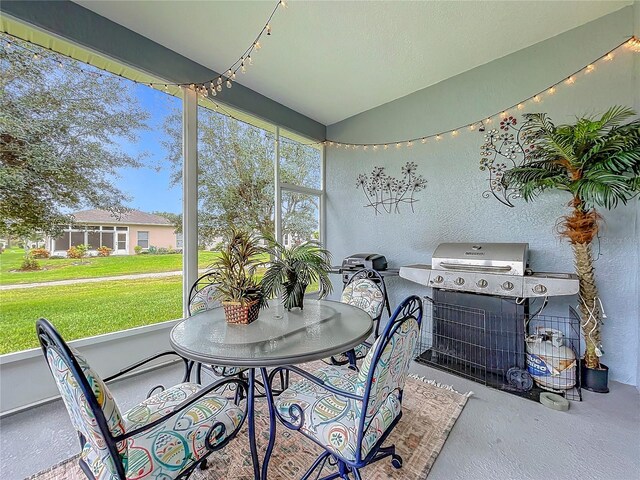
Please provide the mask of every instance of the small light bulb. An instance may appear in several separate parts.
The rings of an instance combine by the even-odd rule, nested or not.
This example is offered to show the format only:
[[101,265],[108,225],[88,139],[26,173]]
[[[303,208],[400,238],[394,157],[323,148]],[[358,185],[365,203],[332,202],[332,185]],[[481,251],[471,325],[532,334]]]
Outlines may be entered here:
[[244,64],[244,62],[241,66],[241,73],[245,74],[246,72],[246,68]]
[[520,102],[517,106],[518,111],[519,110],[522,110],[524,107],[525,106],[521,103]]
[[593,64],[589,64],[585,69],[585,73],[587,74],[590,73],[595,70],[595,66]]
[[222,79],[223,78],[219,77],[217,79],[217,84],[220,85],[222,84]]
[[363,150],[366,150],[364,151],[368,150],[368,146],[366,145],[364,145],[363,148]]
[[228,88],[232,88],[232,84],[231,80],[228,79],[226,83],[226,87]]
[[424,144],[428,143],[427,142],[427,138],[425,137],[424,137],[421,139],[421,143]]
[[374,145],[373,148],[374,151],[377,151],[378,149],[378,145]]
[[254,64],[253,63],[253,60],[251,56],[248,56],[247,58],[249,66],[250,65]]
[[492,119],[489,117],[485,119],[485,123],[488,124],[492,123]]
[[268,24],[267,23],[266,29],[267,35],[271,35],[271,26]]
[[566,83],[566,84],[570,85],[575,83],[575,78],[572,76],[571,76],[567,78]]
[[540,95],[536,95],[533,97],[533,101],[537,103],[539,103],[541,100],[539,96]]
[[504,118],[506,118],[508,116],[508,112],[506,111],[502,111],[501,113],[501,117]]
[[549,95],[553,95],[556,91],[556,88],[554,87],[550,87],[547,92]]
[[36,53],[33,54],[33,59],[36,60],[40,59],[39,58],[39,55]]
[[164,91],[167,92],[168,92],[168,85],[165,84],[164,87]]
[[353,145],[353,149],[356,150],[359,148],[359,145]]
[[611,53],[609,53],[605,56],[605,60],[608,61],[612,60],[614,57],[615,56]]
[[222,90],[222,86],[223,85],[219,84],[216,86],[216,90],[219,92],[223,91]]
[[329,143],[330,146],[333,146],[334,144],[333,140],[332,142],[331,140]]
[[475,124],[473,124],[469,126],[469,130],[471,131],[475,130]]
[[401,147],[401,143],[396,143],[396,148],[400,148]]
[[234,71],[231,76],[231,79],[234,80],[236,79],[236,74]]
[[389,149],[388,148],[388,144],[385,144],[384,147],[385,150]]
[[455,130],[451,132],[452,137],[454,137],[458,135],[458,131],[456,130]]
[[6,47],[5,45],[6,50],[11,50],[12,44],[11,42],[7,42]]
[[287,4],[286,4],[285,0],[280,0],[279,5],[284,8],[287,8]]
[[258,41],[254,43],[254,46],[256,50],[259,50],[261,47],[260,42]]
[[213,97],[217,96],[217,92],[215,88],[212,88],[211,91],[212,96],[215,96]]
[[190,84],[189,87],[189,88],[193,90],[195,89],[195,85],[194,84]]
[[413,146],[413,142],[412,141],[408,141],[407,143],[407,147],[411,147]]
[[336,147],[339,148],[341,147],[341,143],[336,143]]
[[443,138],[442,137],[439,133],[437,136],[436,134],[436,140],[439,141]]

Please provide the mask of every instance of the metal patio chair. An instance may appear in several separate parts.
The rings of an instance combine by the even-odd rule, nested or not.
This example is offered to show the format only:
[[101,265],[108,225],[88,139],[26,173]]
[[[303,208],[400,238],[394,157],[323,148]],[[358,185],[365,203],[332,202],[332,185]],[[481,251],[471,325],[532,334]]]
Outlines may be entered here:
[[[374,340],[378,338],[380,322],[384,312],[385,307],[388,303],[385,285],[383,278],[377,271],[370,269],[361,269],[352,275],[342,291],[341,302],[360,308],[370,315],[375,326]],[[371,343],[367,342],[363,343],[355,347],[353,351],[339,354],[323,359],[324,362],[330,365],[336,365],[340,366],[350,363],[349,355],[355,356],[355,360],[360,360],[365,358],[371,347]]]
[[[37,333],[44,355],[79,438],[81,447],[79,465],[90,480],[120,480],[144,478],[165,479],[187,479],[198,466],[205,469],[208,455],[223,448],[239,432],[247,413],[246,401],[243,409],[232,401],[213,393],[218,389],[232,383],[246,392],[247,385],[239,379],[226,379],[206,387],[186,382],[190,374],[190,363],[184,359],[186,370],[184,382],[166,390],[160,386],[151,390],[147,399],[122,414],[105,383],[160,357],[177,353],[165,352],[128,367],[117,374],[102,380],[75,349],[68,346],[48,320],[41,319],[36,322]],[[159,387],[163,391],[153,394]]]
[[422,300],[416,296],[410,296],[399,306],[366,357],[359,372],[344,366],[325,366],[313,375],[297,367],[280,367],[271,372],[270,379],[279,371],[285,370],[301,376],[302,380],[294,383],[275,400],[274,413],[287,428],[298,431],[326,450],[313,463],[302,479],[318,478],[326,464],[334,466],[337,471],[328,474],[321,479],[328,480],[337,478],[348,479],[350,474],[357,480],[361,479],[359,469],[391,455],[394,468],[402,468],[402,459],[395,451],[395,445],[383,447],[382,445],[402,416],[401,409],[403,390],[409,367],[418,338],[422,317]]

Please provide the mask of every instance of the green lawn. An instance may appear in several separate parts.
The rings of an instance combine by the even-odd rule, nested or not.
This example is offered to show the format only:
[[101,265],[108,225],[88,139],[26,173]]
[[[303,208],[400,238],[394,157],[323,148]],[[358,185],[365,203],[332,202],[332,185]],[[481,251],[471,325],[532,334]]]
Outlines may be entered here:
[[[0,255],[0,285],[20,284],[61,280],[126,275],[130,274],[178,271],[182,269],[182,255],[178,254],[154,255],[141,255],[98,257],[91,257],[80,260],[74,259],[54,259],[38,260],[43,270],[26,272],[16,271],[20,266],[24,257],[24,251],[20,249],[9,249]],[[217,252],[199,251],[198,260],[199,268],[206,268],[216,256]]]
[[[42,317],[49,319],[59,330],[67,341],[180,318],[182,314],[182,275],[173,277],[118,280],[63,286],[47,286],[0,291],[0,354],[38,347],[35,333],[35,321]],[[21,264],[23,251],[9,250],[0,255],[2,285],[68,279],[181,270],[182,255],[144,255],[85,259],[88,265],[73,265],[78,260],[42,260],[41,264],[51,268],[45,271],[27,272],[10,272]],[[199,251],[199,264],[203,269],[212,261],[217,253]],[[308,292],[317,291],[318,285],[314,283],[308,287]]]
[[59,329],[66,341],[160,322],[182,317],[182,278],[178,276],[167,278],[111,281],[98,284],[82,284],[66,286],[19,289],[0,292],[0,354],[36,347],[38,344],[35,333],[35,321],[42,316],[48,319]]

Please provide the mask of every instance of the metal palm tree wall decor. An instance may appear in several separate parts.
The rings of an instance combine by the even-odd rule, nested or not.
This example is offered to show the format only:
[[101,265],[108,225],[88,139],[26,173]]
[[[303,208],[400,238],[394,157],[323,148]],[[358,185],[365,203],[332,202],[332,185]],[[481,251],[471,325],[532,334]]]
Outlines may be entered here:
[[426,187],[427,181],[422,175],[417,174],[417,164],[413,162],[408,162],[401,168],[402,178],[396,178],[385,173],[385,167],[374,167],[370,175],[364,174],[357,175],[356,188],[361,189],[365,195],[368,203],[364,207],[372,207],[376,214],[389,213],[401,213],[400,206],[404,204],[409,206],[414,213],[414,203],[419,200],[415,198],[415,194]]
[[528,159],[535,157],[536,147],[532,139],[531,135],[527,134],[526,122],[518,124],[518,119],[512,116],[506,116],[500,121],[499,128],[488,130],[482,127],[481,131],[484,135],[485,141],[480,148],[481,157],[479,165],[479,170],[488,172],[489,189],[482,193],[483,198],[488,198],[492,196],[503,204],[509,207],[514,207],[513,200],[521,197],[519,190],[508,186],[504,180],[504,175],[507,170],[524,165]]

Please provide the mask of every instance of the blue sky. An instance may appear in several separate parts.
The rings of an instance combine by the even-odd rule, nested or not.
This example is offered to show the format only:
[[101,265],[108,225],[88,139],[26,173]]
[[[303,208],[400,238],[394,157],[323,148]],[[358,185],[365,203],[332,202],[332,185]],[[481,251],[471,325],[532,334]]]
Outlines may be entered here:
[[118,169],[120,177],[113,180],[120,189],[131,197],[131,201],[126,204],[130,207],[148,212],[155,211],[163,211],[179,213],[183,210],[181,202],[182,194],[180,185],[172,187],[170,183],[170,174],[171,170],[166,151],[161,142],[165,135],[163,128],[163,121],[174,109],[181,109],[181,99],[172,96],[143,85],[137,85],[134,90],[134,94],[138,97],[141,107],[150,113],[149,125],[151,130],[140,132],[138,142],[132,144],[123,142],[120,147],[133,156],[147,151],[148,156],[144,161],[145,167],[137,169],[133,168]]

